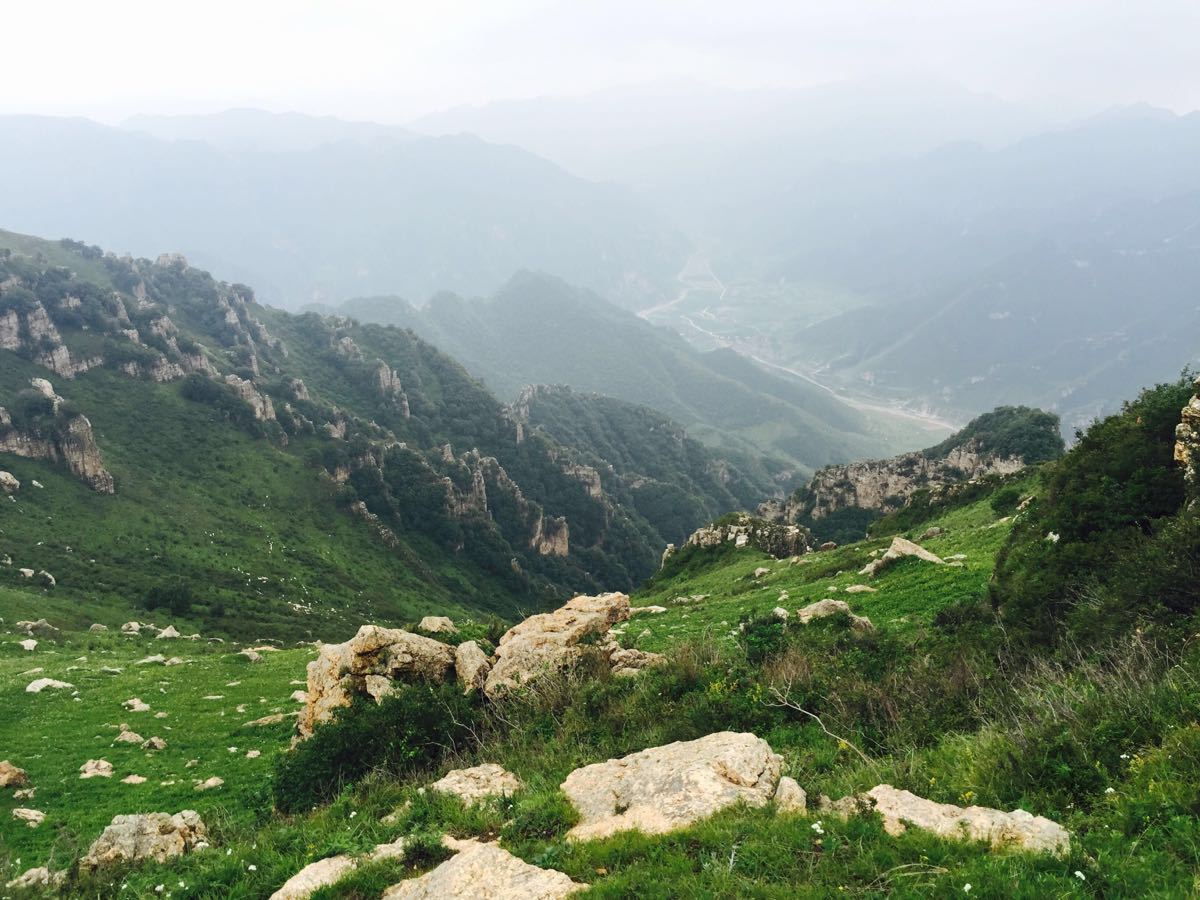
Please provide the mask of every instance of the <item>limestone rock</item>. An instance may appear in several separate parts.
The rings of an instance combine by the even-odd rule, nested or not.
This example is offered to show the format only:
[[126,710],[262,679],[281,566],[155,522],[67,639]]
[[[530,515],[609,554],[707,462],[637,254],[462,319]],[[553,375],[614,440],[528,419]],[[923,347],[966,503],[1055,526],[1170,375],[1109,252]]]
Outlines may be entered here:
[[14,808],[12,811],[12,817],[17,820],[25,822],[29,828],[37,828],[45,819],[45,813],[41,811],[27,808]]
[[858,630],[873,630],[874,626],[869,618],[856,615],[844,600],[824,599],[797,610],[797,620],[802,624],[806,625],[817,619],[843,614],[849,616],[852,627]]
[[443,682],[454,667],[455,649],[433,639],[400,630],[364,624],[351,640],[341,644],[321,646],[318,658],[307,665],[307,704],[299,717],[298,728],[302,736],[309,736],[316,724],[329,720],[338,708],[349,705],[354,695],[367,695],[378,701],[386,695],[394,681],[410,681]]
[[152,860],[160,863],[189,851],[207,839],[207,830],[199,815],[190,809],[173,815],[154,813],[116,816],[80,860],[80,868],[85,872],[112,866]]
[[788,776],[782,776],[778,783],[774,798],[777,810],[782,813],[801,813],[806,810],[807,798],[806,793],[794,779]]
[[771,570],[766,567],[758,567],[754,570],[753,577],[756,579],[761,578],[769,574]]
[[177,639],[181,637],[180,633],[172,624],[157,633],[157,639]]
[[134,664],[138,665],[165,664],[167,658],[161,654],[156,654],[144,658],[135,662]]
[[144,740],[141,736],[130,730],[126,723],[120,723],[118,736],[114,739],[114,743],[129,743],[142,744]]
[[425,616],[420,622],[417,627],[421,631],[429,633],[437,633],[454,634],[458,632],[457,628],[449,617],[443,616]]
[[20,481],[8,471],[0,471],[0,490],[7,494],[13,494],[20,490]]
[[1180,421],[1176,428],[1175,435],[1174,458],[1184,469],[1185,480],[1192,496],[1196,496],[1200,488],[1200,375],[1194,381],[1194,393],[1188,404],[1183,408]]
[[18,642],[18,645],[24,650],[28,652],[34,651],[38,645],[38,641],[34,639],[26,639]]
[[522,782],[514,775],[497,764],[487,763],[478,766],[450,771],[442,778],[430,785],[430,789],[437,792],[457,796],[467,806],[473,805],[484,799],[495,796],[510,795],[523,787]]
[[630,648],[615,647],[609,654],[609,660],[612,667],[612,674],[616,677],[630,677],[638,674],[646,669],[663,664],[667,658],[661,654]]
[[574,882],[564,873],[531,865],[493,844],[470,844],[455,856],[424,875],[396,884],[385,891],[381,900],[451,900],[455,898],[473,898],[477,900],[555,900],[585,889],[587,885]]
[[131,621],[123,624],[120,629],[122,634],[131,635],[135,635],[140,633],[142,627],[141,624],[135,621]]
[[201,792],[211,790],[223,786],[224,782],[222,778],[215,776],[209,778],[195,783],[195,790]]
[[139,698],[135,697],[125,701],[121,704],[129,711],[134,712],[145,712],[150,710],[150,706]]
[[630,607],[630,617],[640,615],[659,614],[667,612],[667,608],[659,605],[651,605],[640,607]]
[[562,671],[577,661],[580,655],[579,643],[587,637],[604,635],[613,625],[629,617],[629,598],[620,592],[596,596],[577,596],[554,612],[532,616],[512,628],[501,638],[485,686],[486,695],[494,698],[550,672]]
[[261,727],[280,724],[285,720],[285,713],[275,713],[244,723],[244,727]]
[[731,521],[707,526],[696,531],[688,539],[687,544],[705,548],[718,546],[732,541],[737,548],[752,547],[779,559],[806,553],[811,547],[811,534],[807,529],[797,525],[772,522],[741,513]]
[[[56,640],[61,636],[60,630],[48,622],[44,617],[35,621],[17,621],[14,627],[16,631],[38,638]],[[32,577],[33,573],[31,569],[28,577]]]
[[306,691],[296,690],[290,695],[290,699],[299,703],[307,703],[308,697]]
[[80,779],[87,779],[98,777],[111,778],[113,773],[113,765],[107,761],[102,759],[96,760],[89,759],[80,768]]
[[310,863],[290,878],[270,896],[270,900],[305,900],[320,889],[334,884],[357,868],[357,861],[348,855],[340,854]]
[[57,690],[74,688],[73,684],[49,678],[41,678],[35,680],[28,685],[24,690],[28,693],[39,693],[44,690],[49,689]]
[[858,584],[846,586],[845,591],[852,594],[865,593],[874,593],[878,591],[878,589],[868,585]]
[[978,806],[964,808],[935,802],[883,783],[871,789],[865,796],[882,817],[885,830],[894,835],[904,832],[907,823],[950,839],[961,839],[990,842],[993,848],[1040,852],[1066,853],[1069,849],[1070,834],[1055,822],[1019,809],[1009,812]]
[[166,749],[167,743],[162,737],[154,736],[142,742],[141,749],[149,751],[160,751]]
[[8,760],[0,761],[0,789],[5,788],[22,788],[27,786],[30,782],[28,775],[26,771],[12,764]]
[[55,887],[61,884],[65,878],[65,872],[52,873],[48,868],[43,866],[29,869],[16,878],[7,882],[5,887],[10,890],[30,891]]
[[941,558],[913,542],[898,536],[893,538],[892,543],[884,554],[866,565],[858,574],[873,577],[899,559],[907,557],[915,557],[936,564],[945,564]]
[[468,641],[458,645],[455,649],[454,666],[459,681],[463,686],[465,693],[483,689],[491,666],[486,656],[475,641]]
[[93,623],[89,628],[89,633],[103,633],[108,631],[108,627],[100,623]]
[[252,382],[230,373],[224,380],[237,396],[250,406],[256,421],[273,421],[276,417],[273,405],[270,397],[259,392]]
[[137,785],[145,783],[148,780],[144,777],[136,774],[131,774],[121,780],[122,784]]
[[694,823],[740,801],[760,808],[775,796],[783,761],[766,742],[749,733],[718,732],[693,741],[675,743],[634,753],[621,759],[586,766],[572,772],[560,787],[581,815],[581,822],[570,831],[567,837],[584,840],[605,837],[624,830],[637,829],[649,834],[665,833]]
[[243,657],[251,663],[257,663],[263,661],[263,656],[258,652],[252,649],[244,649],[239,652],[239,656]]

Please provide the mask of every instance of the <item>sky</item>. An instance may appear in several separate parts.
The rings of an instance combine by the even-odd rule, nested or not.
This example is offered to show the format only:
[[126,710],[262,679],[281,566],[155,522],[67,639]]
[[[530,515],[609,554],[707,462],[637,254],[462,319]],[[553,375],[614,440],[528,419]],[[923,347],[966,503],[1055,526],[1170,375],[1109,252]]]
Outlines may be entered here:
[[0,113],[83,115],[111,122],[136,113],[200,113],[243,105],[399,123],[446,107],[525,97],[580,94],[616,86],[687,79],[732,88],[794,87],[900,73],[942,77],[1015,102],[1081,113],[1141,101],[1185,112],[1200,108],[1200,0],[649,0],[325,0],[105,0],[41,0],[5,4],[0,18],[5,36],[0,62]]

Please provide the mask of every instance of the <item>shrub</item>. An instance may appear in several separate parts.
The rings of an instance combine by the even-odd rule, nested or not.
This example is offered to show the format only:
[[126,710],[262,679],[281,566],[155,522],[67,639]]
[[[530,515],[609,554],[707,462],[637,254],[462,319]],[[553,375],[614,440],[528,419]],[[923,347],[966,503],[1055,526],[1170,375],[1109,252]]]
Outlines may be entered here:
[[313,736],[279,759],[274,773],[273,792],[276,807],[283,812],[298,812],[328,801],[337,795],[344,785],[356,782],[375,769],[399,775],[434,765],[444,754],[467,741],[477,712],[456,685],[397,685],[395,692],[378,704],[362,699],[338,712],[333,721],[317,728]]
[[194,593],[191,584],[180,579],[175,580],[154,586],[147,591],[143,599],[143,605],[148,610],[165,608],[175,615],[185,615],[191,611],[194,600]]
[[990,504],[993,511],[1002,516],[1007,515],[1015,510],[1021,499],[1019,490],[1014,487],[1006,487],[999,490],[992,496]]

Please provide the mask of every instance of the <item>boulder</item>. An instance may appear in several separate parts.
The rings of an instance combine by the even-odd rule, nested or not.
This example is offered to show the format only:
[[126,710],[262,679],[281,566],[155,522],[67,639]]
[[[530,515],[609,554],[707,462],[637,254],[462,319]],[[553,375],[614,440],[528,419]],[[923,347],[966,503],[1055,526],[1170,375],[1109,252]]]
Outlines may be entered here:
[[638,752],[625,757],[575,769],[560,786],[582,819],[567,835],[576,840],[602,838],[624,830],[637,829],[648,834],[659,834],[688,826],[740,801],[757,808],[766,805],[776,794],[783,761],[766,742],[749,733],[718,732],[693,741],[675,743]]
[[141,743],[140,748],[147,751],[160,751],[166,749],[167,743],[162,737],[154,736]]
[[860,570],[858,574],[873,577],[899,559],[907,557],[915,557],[925,561],[940,565],[944,563],[942,559],[919,545],[901,537],[897,536],[883,555],[869,563]]
[[35,828],[39,826],[45,819],[45,813],[38,810],[23,808],[14,808],[12,811],[12,817],[17,820],[25,822],[28,827]]
[[531,616],[508,631],[500,640],[491,669],[485,682],[485,692],[493,699],[551,672],[561,672],[575,663],[581,655],[580,642],[589,637],[603,635],[616,623],[627,619],[629,615],[629,598],[624,593],[610,593],[597,596],[577,596],[554,612]]
[[878,591],[878,589],[865,584],[854,584],[846,587],[845,591],[852,594],[865,593],[873,593]]
[[10,890],[30,891],[55,887],[61,884],[65,878],[65,872],[52,873],[48,868],[43,866],[29,869],[16,878],[7,882],[5,887]]
[[[60,630],[48,622],[44,617],[35,621],[19,621],[15,623],[15,630],[33,637],[45,639],[57,640],[61,634]],[[25,577],[33,577],[33,571],[29,569],[30,575]],[[22,574],[27,570],[21,570]]]
[[829,551],[837,549],[838,545],[835,541],[826,541],[821,543],[817,549],[820,551]]
[[213,776],[207,779],[198,781],[193,785],[196,791],[201,792],[211,790],[223,786],[224,782],[222,778]]
[[135,621],[131,621],[123,624],[120,629],[122,634],[131,635],[135,635],[140,633],[142,627],[141,624]]
[[22,788],[28,786],[30,780],[26,771],[11,764],[8,760],[0,761],[0,788]]
[[477,898],[481,900],[555,900],[586,889],[587,885],[574,882],[564,873],[531,865],[493,844],[461,842],[466,846],[453,857],[420,877],[400,882],[385,891],[381,900],[450,900],[454,898]]
[[421,631],[429,633],[437,633],[454,634],[458,632],[457,628],[449,617],[443,616],[425,616],[419,623],[417,627]]
[[318,658],[307,665],[307,703],[298,720],[299,734],[307,738],[317,723],[329,720],[338,708],[349,705],[356,694],[370,696],[378,702],[389,693],[395,681],[443,682],[454,667],[455,649],[438,641],[402,630],[363,625],[352,639],[341,644],[321,646]]
[[141,736],[129,729],[129,726],[125,723],[120,723],[118,736],[114,739],[114,743],[129,743],[142,744],[144,740]]
[[251,663],[258,663],[263,660],[263,656],[258,652],[252,649],[244,649],[239,652],[239,656],[243,657]]
[[35,639],[29,638],[18,642],[18,645],[22,647],[23,650],[30,652],[34,651],[38,645],[39,642]]
[[27,693],[39,693],[44,690],[49,689],[57,690],[74,688],[73,684],[49,678],[39,678],[30,683],[25,689]]
[[942,535],[944,531],[940,526],[931,526],[924,531],[919,537],[918,540],[928,540]]
[[308,698],[306,692],[301,690],[296,690],[290,695],[290,699],[299,703],[307,703]]
[[167,658],[161,654],[156,654],[144,658],[135,662],[135,665],[165,664]]
[[177,639],[181,637],[180,632],[172,625],[170,625],[158,632],[157,639]]
[[779,781],[774,798],[777,811],[783,813],[802,813],[806,811],[807,799],[806,793],[795,780],[788,776],[782,776]]
[[466,694],[484,688],[491,665],[486,656],[475,641],[468,641],[458,645],[455,649],[454,666],[458,679]]
[[284,713],[273,713],[245,723],[243,727],[262,727],[274,725],[282,723],[286,717]]
[[473,805],[488,797],[510,795],[524,786],[522,782],[514,775],[497,764],[486,763],[472,767],[451,771],[430,786],[433,791],[458,797],[467,806]]
[[849,616],[852,627],[858,630],[873,630],[874,626],[869,618],[856,615],[851,610],[849,604],[842,600],[824,599],[797,610],[797,621],[805,625],[817,619],[843,614]]
[[650,605],[641,607],[631,607],[629,613],[631,617],[639,615],[665,613],[667,608],[659,605]]
[[666,659],[664,655],[637,649],[616,647],[609,653],[609,660],[612,667],[612,674],[616,677],[628,677],[636,675],[646,669],[664,663]]
[[103,633],[108,631],[108,627],[106,625],[99,623],[94,623],[90,626],[89,631],[91,633]]
[[131,774],[121,780],[122,784],[137,785],[145,783],[148,780],[143,776],[135,774]]
[[116,816],[80,860],[80,869],[86,872],[108,867],[150,860],[160,863],[188,852],[206,839],[208,831],[196,811],[185,810],[174,815],[155,813]]
[[135,697],[121,703],[127,710],[133,712],[145,712],[150,710],[150,706],[139,698]]
[[978,806],[964,808],[949,804],[938,803],[883,783],[871,789],[861,798],[881,816],[886,832],[894,835],[902,833],[908,825],[931,831],[947,839],[986,841],[995,849],[1010,849],[1035,852],[1067,853],[1070,845],[1070,833],[1055,822],[1019,809],[1009,812]]
[[753,577],[757,579],[765,576],[769,574],[771,570],[767,567],[757,567],[753,573]]
[[7,494],[13,494],[20,490],[20,481],[8,471],[0,471],[0,490]]
[[320,889],[333,885],[356,869],[358,864],[356,859],[346,854],[339,854],[310,863],[290,878],[270,896],[270,900],[305,900]]
[[88,779],[96,777],[110,778],[113,774],[113,765],[106,760],[101,759],[97,760],[89,759],[80,768],[80,779]]

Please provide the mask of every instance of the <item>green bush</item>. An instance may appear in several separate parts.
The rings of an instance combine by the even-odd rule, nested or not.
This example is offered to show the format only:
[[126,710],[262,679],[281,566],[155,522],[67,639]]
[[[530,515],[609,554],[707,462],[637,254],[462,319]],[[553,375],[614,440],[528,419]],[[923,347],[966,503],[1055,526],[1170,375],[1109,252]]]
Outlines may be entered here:
[[332,722],[317,727],[313,736],[279,759],[274,774],[273,791],[276,808],[285,813],[303,811],[334,798],[343,787],[378,769],[396,775],[433,766],[444,754],[467,741],[477,712],[455,684],[441,685],[398,685],[394,693],[378,704],[363,699],[339,711]]
[[1018,505],[1021,498],[1020,491],[1014,487],[1006,487],[997,491],[990,500],[990,505],[994,512],[1002,516],[1012,513]]

